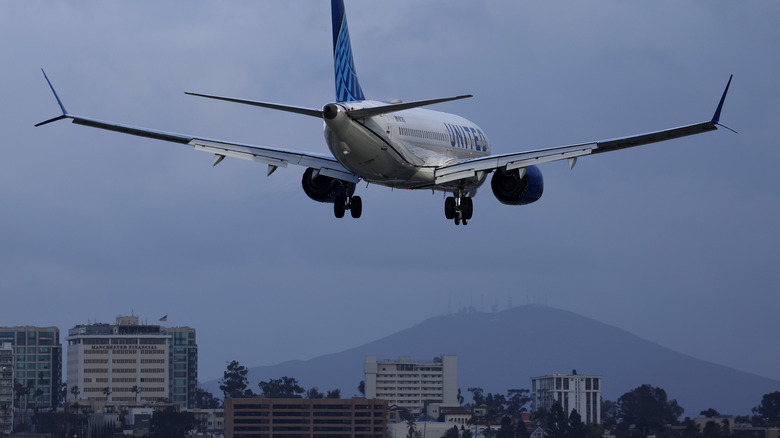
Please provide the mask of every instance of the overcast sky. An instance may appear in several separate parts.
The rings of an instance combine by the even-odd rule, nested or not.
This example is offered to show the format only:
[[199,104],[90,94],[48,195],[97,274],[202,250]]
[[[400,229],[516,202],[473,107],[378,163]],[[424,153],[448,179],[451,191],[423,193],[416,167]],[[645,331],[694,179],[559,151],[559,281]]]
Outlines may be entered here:
[[44,67],[68,110],[74,114],[202,136],[327,154],[320,121],[303,116],[185,96],[185,90],[318,108],[334,99],[330,7],[326,0],[218,2],[116,1],[0,2],[0,152],[0,325],[58,325],[62,331],[87,321],[113,322],[117,315],[134,313],[150,323],[168,313],[168,326],[187,325],[198,329],[200,381],[219,377],[230,359],[251,366],[308,358],[349,348],[404,329],[429,317],[469,307],[487,311],[534,302],[565,309],[623,328],[647,339],[709,361],[780,380],[779,311],[780,257],[777,119],[780,114],[780,3],[719,1],[481,2],[462,0],[346,1],[356,66],[368,98],[416,100],[471,93],[476,97],[436,107],[472,119],[486,131],[497,154],[641,133],[710,119],[730,74],[735,77],[720,121],[741,133],[718,132],[581,159],[571,172],[565,162],[544,164],[545,194],[539,202],[518,208],[499,204],[486,183],[476,196],[474,218],[465,228],[443,218],[443,195],[358,186],[365,206],[362,219],[334,219],[331,205],[310,201],[299,186],[303,168],[289,167],[266,178],[266,166],[231,158],[212,169],[212,156],[179,145],[97,130],[61,122],[34,129],[33,125],[60,113],[39,69]]

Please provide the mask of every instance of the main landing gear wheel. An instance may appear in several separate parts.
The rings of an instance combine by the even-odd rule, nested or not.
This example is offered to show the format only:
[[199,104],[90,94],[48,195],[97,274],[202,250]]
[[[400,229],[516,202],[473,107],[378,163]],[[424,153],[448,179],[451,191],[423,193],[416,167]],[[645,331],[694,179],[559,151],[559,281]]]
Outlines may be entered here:
[[450,196],[445,199],[445,205],[444,210],[446,219],[453,220],[456,214],[456,205],[454,197]]
[[362,199],[358,196],[352,196],[350,204],[350,212],[352,217],[357,219],[361,217],[362,211]]
[[334,203],[334,213],[336,218],[343,218],[345,213],[346,207],[346,201],[345,197],[341,196],[336,196]]
[[336,218],[343,218],[346,210],[350,210],[350,213],[353,218],[359,218],[362,214],[362,199],[358,196],[354,196],[347,198],[343,196],[336,196],[334,200],[334,214]]
[[464,224],[462,225],[467,225],[469,220],[473,217],[473,203],[472,198],[464,196],[456,198],[452,196],[445,198],[445,217],[449,220],[454,220],[456,225]]

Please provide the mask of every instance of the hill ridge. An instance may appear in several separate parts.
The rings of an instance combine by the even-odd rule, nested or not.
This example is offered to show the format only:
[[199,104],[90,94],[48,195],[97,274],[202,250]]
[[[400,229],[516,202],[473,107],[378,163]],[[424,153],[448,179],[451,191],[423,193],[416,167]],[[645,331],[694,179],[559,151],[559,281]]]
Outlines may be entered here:
[[[686,410],[684,416],[695,416],[702,410],[712,407],[725,414],[744,415],[761,402],[761,395],[780,389],[779,381],[698,359],[639,337],[627,331],[566,310],[532,304],[495,312],[462,312],[432,317],[399,332],[356,347],[306,360],[291,360],[270,366],[248,367],[251,386],[256,390],[257,382],[286,375],[297,378],[304,387],[318,386],[321,390],[339,388],[345,398],[356,395],[359,382],[363,379],[363,362],[367,354],[382,359],[395,359],[401,356],[411,356],[413,360],[424,361],[445,354],[458,355],[458,385],[463,389],[474,386],[482,387],[487,392],[503,392],[511,388],[530,388],[530,378],[550,374],[566,374],[575,369],[581,374],[603,375],[602,394],[604,399],[615,400],[625,392],[646,383],[662,388]],[[203,384],[207,389],[219,395],[218,379]]]

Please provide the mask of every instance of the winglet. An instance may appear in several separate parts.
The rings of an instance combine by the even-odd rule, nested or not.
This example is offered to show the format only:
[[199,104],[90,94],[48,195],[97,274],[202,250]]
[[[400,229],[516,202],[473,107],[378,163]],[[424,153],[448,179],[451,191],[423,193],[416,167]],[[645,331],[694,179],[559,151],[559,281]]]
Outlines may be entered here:
[[737,133],[736,131],[726,126],[719,123],[721,113],[727,93],[729,89],[733,76],[733,74],[731,74],[725,89],[715,112],[711,121],[715,124],[723,127],[735,133]]
[[49,86],[53,93],[62,112],[62,115],[45,121],[37,124],[34,126],[37,127],[56,121],[67,118],[68,113],[63,104],[56,91],[50,81],[42,67],[42,72]]

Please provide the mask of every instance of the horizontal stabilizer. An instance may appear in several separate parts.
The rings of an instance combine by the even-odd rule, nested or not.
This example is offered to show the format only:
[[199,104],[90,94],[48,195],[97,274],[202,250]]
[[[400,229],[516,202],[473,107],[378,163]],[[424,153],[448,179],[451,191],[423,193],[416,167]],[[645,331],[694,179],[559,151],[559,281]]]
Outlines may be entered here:
[[440,103],[474,97],[471,95],[461,95],[459,96],[410,102],[367,108],[352,110],[348,110],[348,115],[353,119],[363,118],[368,117],[411,109]]
[[195,96],[231,102],[249,105],[290,112],[315,117],[322,118],[323,115],[321,110],[298,107],[286,105],[242,99],[218,96],[195,93],[189,92],[185,92],[185,94]]

